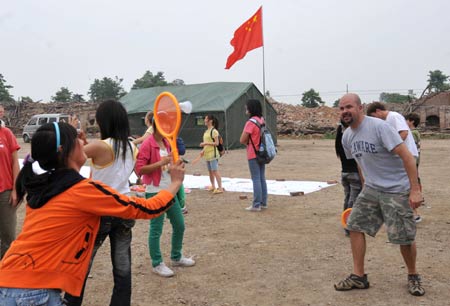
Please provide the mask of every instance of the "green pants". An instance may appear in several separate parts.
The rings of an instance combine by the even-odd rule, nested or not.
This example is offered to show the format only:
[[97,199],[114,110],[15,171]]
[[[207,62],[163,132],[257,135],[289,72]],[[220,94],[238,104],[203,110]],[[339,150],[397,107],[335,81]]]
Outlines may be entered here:
[[[159,265],[163,261],[160,248],[160,238],[162,234],[165,216],[166,215],[172,225],[171,254],[171,260],[179,260],[182,255],[182,247],[185,228],[184,220],[178,195],[173,198],[175,202],[170,209],[166,211],[166,213],[156,218],[150,220],[150,226],[148,239],[149,251],[152,262],[152,266],[155,267]],[[144,197],[149,198],[155,195],[155,193],[146,193]]]

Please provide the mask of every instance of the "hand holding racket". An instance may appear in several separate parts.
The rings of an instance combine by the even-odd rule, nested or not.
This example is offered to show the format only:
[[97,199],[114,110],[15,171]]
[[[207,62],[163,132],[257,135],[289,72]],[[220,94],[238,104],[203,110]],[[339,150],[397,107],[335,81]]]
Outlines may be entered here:
[[169,141],[174,162],[178,162],[179,156],[178,151],[176,143],[177,136],[180,128],[181,120],[181,112],[178,101],[174,95],[168,92],[162,92],[156,99],[154,107],[154,115],[155,123],[161,135],[165,137]]

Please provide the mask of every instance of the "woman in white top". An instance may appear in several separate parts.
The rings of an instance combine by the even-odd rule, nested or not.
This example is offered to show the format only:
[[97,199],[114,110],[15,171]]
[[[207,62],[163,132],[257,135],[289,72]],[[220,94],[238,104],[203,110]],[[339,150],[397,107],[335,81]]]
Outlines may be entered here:
[[[100,104],[96,112],[96,121],[100,128],[101,140],[95,140],[84,146],[85,153],[92,162],[92,178],[109,185],[125,195],[130,193],[128,180],[134,168],[137,154],[137,148],[129,139],[130,132],[129,123],[126,110],[121,103],[113,100],[109,100]],[[98,249],[108,236],[110,240],[111,252],[111,259],[113,267],[114,287],[110,305],[130,305],[131,297],[131,249],[132,231],[135,221],[113,217],[102,217],[99,231],[96,240],[91,264]],[[67,305],[81,305],[83,298],[84,289],[80,297],[74,297],[66,294]]]

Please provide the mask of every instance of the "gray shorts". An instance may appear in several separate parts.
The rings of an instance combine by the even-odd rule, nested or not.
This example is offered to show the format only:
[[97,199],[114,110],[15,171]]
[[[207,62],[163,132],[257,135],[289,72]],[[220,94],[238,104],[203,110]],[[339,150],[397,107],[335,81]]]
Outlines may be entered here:
[[413,212],[409,204],[409,192],[397,193],[386,193],[378,191],[364,185],[364,188],[359,195],[355,202],[347,223],[347,229],[352,231],[363,232],[373,237],[376,235],[383,223],[385,224],[389,241],[394,244],[409,245],[415,241],[416,229],[416,224],[413,216]]

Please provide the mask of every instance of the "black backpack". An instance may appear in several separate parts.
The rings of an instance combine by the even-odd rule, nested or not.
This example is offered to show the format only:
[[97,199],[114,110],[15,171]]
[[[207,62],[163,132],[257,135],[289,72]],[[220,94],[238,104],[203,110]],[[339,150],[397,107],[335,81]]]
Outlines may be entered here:
[[[222,138],[219,133],[218,138],[219,142],[217,146],[215,146],[215,150],[216,150],[216,148],[219,153],[220,157],[221,157],[225,154],[225,150],[223,144],[223,138]],[[211,139],[214,141],[213,134],[214,127],[213,129],[212,127],[210,134]]]

